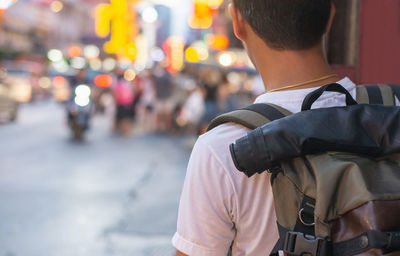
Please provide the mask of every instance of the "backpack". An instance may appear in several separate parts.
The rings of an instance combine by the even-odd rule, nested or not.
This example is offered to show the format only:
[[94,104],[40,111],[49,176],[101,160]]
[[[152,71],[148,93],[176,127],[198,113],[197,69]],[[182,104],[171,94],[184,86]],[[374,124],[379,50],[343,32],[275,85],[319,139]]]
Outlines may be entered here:
[[[310,93],[304,100],[301,112],[293,115],[287,110],[272,104],[254,104],[246,108],[221,115],[211,122],[209,130],[223,123],[232,122],[242,125],[252,130],[247,136],[239,139],[230,146],[231,155],[237,169],[249,176],[266,171],[270,172],[279,234],[279,239],[270,255],[278,255],[282,251],[286,255],[329,256],[366,255],[400,255],[400,107],[395,107],[395,95],[400,101],[400,86],[392,85],[377,85],[357,86],[357,102],[340,84],[328,84]],[[326,91],[336,91],[346,95],[347,107],[338,107],[315,109],[310,110],[312,104]]]

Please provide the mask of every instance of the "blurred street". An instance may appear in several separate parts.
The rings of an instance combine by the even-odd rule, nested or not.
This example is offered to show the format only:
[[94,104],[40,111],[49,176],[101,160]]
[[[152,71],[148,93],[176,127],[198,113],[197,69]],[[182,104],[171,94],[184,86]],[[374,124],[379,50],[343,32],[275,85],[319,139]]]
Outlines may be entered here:
[[147,255],[174,255],[174,250],[171,245],[170,240],[175,231],[179,197],[182,186],[193,137],[169,137],[161,135],[137,134],[124,138],[111,134],[111,112],[94,117],[85,143],[76,143],[71,140],[65,117],[65,109],[61,104],[47,101],[21,106],[16,123],[0,125],[0,216],[0,256],[41,256],[45,255],[58,256]]
[[[175,256],[171,241],[176,228],[179,201],[190,153],[197,137],[206,132],[209,123],[218,115],[248,106],[259,96],[266,92],[267,86],[248,55],[243,43],[235,35],[228,6],[233,1],[225,0],[0,0],[0,256]],[[324,43],[326,58],[333,71],[341,77],[347,77],[357,84],[385,83],[400,84],[398,68],[400,37],[398,26],[399,0],[378,1],[335,0],[336,16],[331,22],[331,30]]]

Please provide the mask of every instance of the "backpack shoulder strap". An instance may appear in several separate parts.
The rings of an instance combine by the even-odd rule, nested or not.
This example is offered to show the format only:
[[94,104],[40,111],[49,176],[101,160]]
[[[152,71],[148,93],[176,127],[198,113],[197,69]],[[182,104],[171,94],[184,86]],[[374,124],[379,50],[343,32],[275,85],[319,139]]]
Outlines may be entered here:
[[223,114],[219,116],[212,120],[208,127],[207,131],[208,131],[222,124],[230,122],[236,123],[241,125],[247,128],[252,130],[274,120],[282,118],[291,114],[288,110],[276,105],[268,103],[257,103],[244,108]]
[[389,85],[391,88],[395,96],[397,97],[398,101],[400,101],[400,85],[390,84]]
[[376,84],[372,84],[370,85],[362,85],[356,87],[357,93],[357,102],[361,104],[378,104],[390,106],[395,106],[395,95],[400,101],[400,85]]

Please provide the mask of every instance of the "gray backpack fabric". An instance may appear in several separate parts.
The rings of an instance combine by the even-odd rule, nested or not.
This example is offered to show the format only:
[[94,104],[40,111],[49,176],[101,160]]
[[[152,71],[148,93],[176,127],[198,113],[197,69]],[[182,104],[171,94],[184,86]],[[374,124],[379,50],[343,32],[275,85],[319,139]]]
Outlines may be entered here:
[[[359,255],[400,255],[400,128],[400,108],[395,106],[395,97],[400,98],[400,86],[390,85],[357,86],[357,103],[353,100],[348,92],[338,84],[324,86],[307,96],[302,106],[303,112],[292,115],[286,110],[271,104],[255,104],[244,109],[225,114],[212,121],[209,130],[225,122],[234,122],[254,130],[231,145],[232,158],[237,168],[248,176],[267,171],[271,173],[271,181],[280,238],[270,255],[278,255],[278,251],[283,251],[285,255],[330,255],[334,256]],[[339,91],[346,94],[346,104],[354,106],[309,110],[313,102],[325,91]]]

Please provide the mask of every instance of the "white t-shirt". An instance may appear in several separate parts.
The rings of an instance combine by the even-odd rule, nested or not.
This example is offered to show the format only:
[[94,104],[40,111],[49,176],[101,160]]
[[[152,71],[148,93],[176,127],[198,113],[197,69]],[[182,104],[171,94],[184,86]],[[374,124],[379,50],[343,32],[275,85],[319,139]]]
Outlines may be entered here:
[[[237,124],[228,123],[219,126],[199,137],[195,145],[190,158],[180,203],[177,230],[172,240],[174,247],[178,250],[191,256],[225,256],[232,244],[232,256],[253,256],[268,255],[278,239],[276,219],[269,173],[257,174],[249,178],[235,168],[230,155],[229,145],[247,134],[249,130]],[[255,103],[273,103],[295,113],[300,111],[302,102],[307,94],[316,89],[314,88],[296,90],[271,92],[263,94],[256,99]],[[333,92],[326,92],[313,104],[313,108],[345,105],[345,95]],[[355,84],[346,77],[337,83],[345,87],[355,99],[356,93]]]

